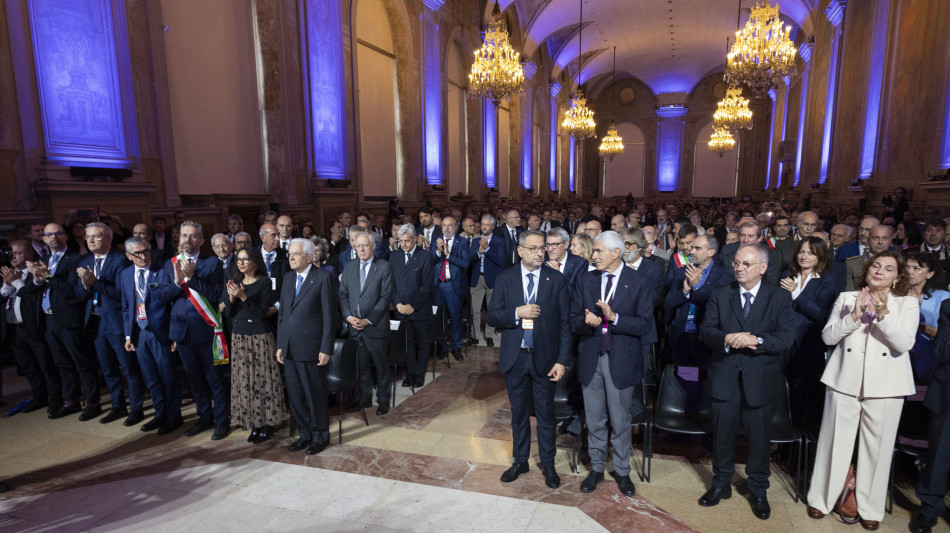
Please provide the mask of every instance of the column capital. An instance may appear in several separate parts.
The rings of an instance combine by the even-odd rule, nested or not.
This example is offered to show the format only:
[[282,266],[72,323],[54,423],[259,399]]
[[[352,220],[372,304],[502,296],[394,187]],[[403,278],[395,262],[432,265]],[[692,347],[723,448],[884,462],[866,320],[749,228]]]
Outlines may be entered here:
[[774,88],[770,88],[768,92],[768,95],[773,102],[773,103],[776,101],[777,97],[777,90]]
[[825,14],[829,22],[837,29],[843,20],[846,6],[847,6],[848,0],[831,0],[825,12]]
[[807,65],[810,61],[814,47],[814,42],[803,42],[799,47],[798,53]]
[[538,69],[538,66],[532,62],[522,63],[522,66],[525,79],[530,79],[533,75],[537,73]]
[[688,111],[688,107],[681,105],[666,105],[660,107],[656,109],[656,113],[658,117],[664,118],[671,117],[677,117],[684,116]]
[[434,11],[439,11],[440,8],[445,4],[445,0],[422,0],[423,4],[427,7]]
[[549,86],[552,98],[556,98],[561,90],[563,86],[559,83],[557,82],[553,82],[549,84]]

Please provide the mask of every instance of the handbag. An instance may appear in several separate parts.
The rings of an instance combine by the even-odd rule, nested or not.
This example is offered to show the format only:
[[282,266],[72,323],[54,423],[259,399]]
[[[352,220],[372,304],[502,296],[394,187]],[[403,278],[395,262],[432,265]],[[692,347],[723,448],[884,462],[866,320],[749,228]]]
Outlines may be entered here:
[[855,491],[856,483],[856,472],[855,465],[851,464],[849,468],[843,488],[840,495],[835,504],[834,510],[846,524],[854,524],[859,520],[857,506]]

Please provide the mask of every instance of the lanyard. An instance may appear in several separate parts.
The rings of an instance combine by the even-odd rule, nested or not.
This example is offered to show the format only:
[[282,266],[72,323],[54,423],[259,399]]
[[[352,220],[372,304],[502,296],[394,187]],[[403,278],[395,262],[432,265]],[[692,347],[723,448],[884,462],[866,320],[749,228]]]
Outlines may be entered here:
[[528,304],[533,298],[536,303],[536,297],[538,290],[540,282],[540,276],[537,270],[528,274],[538,278],[534,283],[533,289],[531,293],[528,293],[526,285],[523,285],[523,292],[525,299],[525,304]]
[[[136,272],[135,288],[136,292],[140,299],[142,303],[146,302],[148,277],[146,269],[141,269]],[[146,283],[143,283],[141,289],[139,286],[138,279],[140,272],[142,276],[142,280]]]
[[619,275],[614,275],[613,277],[611,290],[608,294],[604,294],[605,285],[603,280],[602,282],[601,293],[603,302],[611,303],[619,283]]

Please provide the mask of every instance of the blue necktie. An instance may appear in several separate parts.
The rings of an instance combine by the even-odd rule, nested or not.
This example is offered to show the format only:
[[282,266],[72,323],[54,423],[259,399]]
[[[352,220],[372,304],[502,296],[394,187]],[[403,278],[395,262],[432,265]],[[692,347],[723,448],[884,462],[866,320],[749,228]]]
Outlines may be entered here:
[[745,300],[743,308],[743,314],[744,320],[748,318],[751,308],[752,292],[743,292],[742,296]]
[[298,274],[297,277],[297,281],[295,289],[295,297],[298,295],[301,288],[303,282],[303,278],[302,274]]
[[367,276],[368,267],[370,263],[368,262],[361,262],[360,285],[361,293],[364,287]]
[[[528,299],[526,303],[530,305],[534,304],[536,300],[536,296],[533,292],[534,287],[534,283],[533,279],[534,275],[533,273],[527,273],[528,282],[527,289],[528,295]],[[523,332],[523,341],[526,348],[531,349],[534,349],[533,338],[533,329],[525,329]]]
[[[144,305],[146,297],[145,270],[141,268],[138,272],[137,287],[137,300]],[[147,326],[147,319],[137,319],[137,323],[141,329],[145,329]]]
[[[52,277],[55,273],[56,268],[62,256],[59,254],[54,254],[50,256],[48,268],[49,276]],[[51,310],[49,288],[47,287],[44,291],[41,305],[43,312],[49,314]]]
[[269,252],[265,255],[266,263],[266,267],[268,275],[268,277],[272,277],[271,272],[272,268],[272,263],[275,253],[276,252]]

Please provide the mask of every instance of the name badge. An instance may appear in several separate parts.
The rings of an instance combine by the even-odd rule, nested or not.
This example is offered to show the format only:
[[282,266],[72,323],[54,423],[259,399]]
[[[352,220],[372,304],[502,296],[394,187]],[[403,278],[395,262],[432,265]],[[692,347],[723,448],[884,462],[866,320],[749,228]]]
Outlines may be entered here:
[[608,325],[606,321],[604,321],[602,325],[602,335],[607,335],[608,333]]
[[144,303],[139,303],[137,306],[137,319],[140,320],[146,320],[147,318],[146,312],[146,308]]
[[277,279],[275,278],[270,278],[271,283],[272,287],[272,291],[276,291],[277,289]]
[[533,324],[533,319],[522,319],[522,328],[525,330],[532,330],[534,329]]

